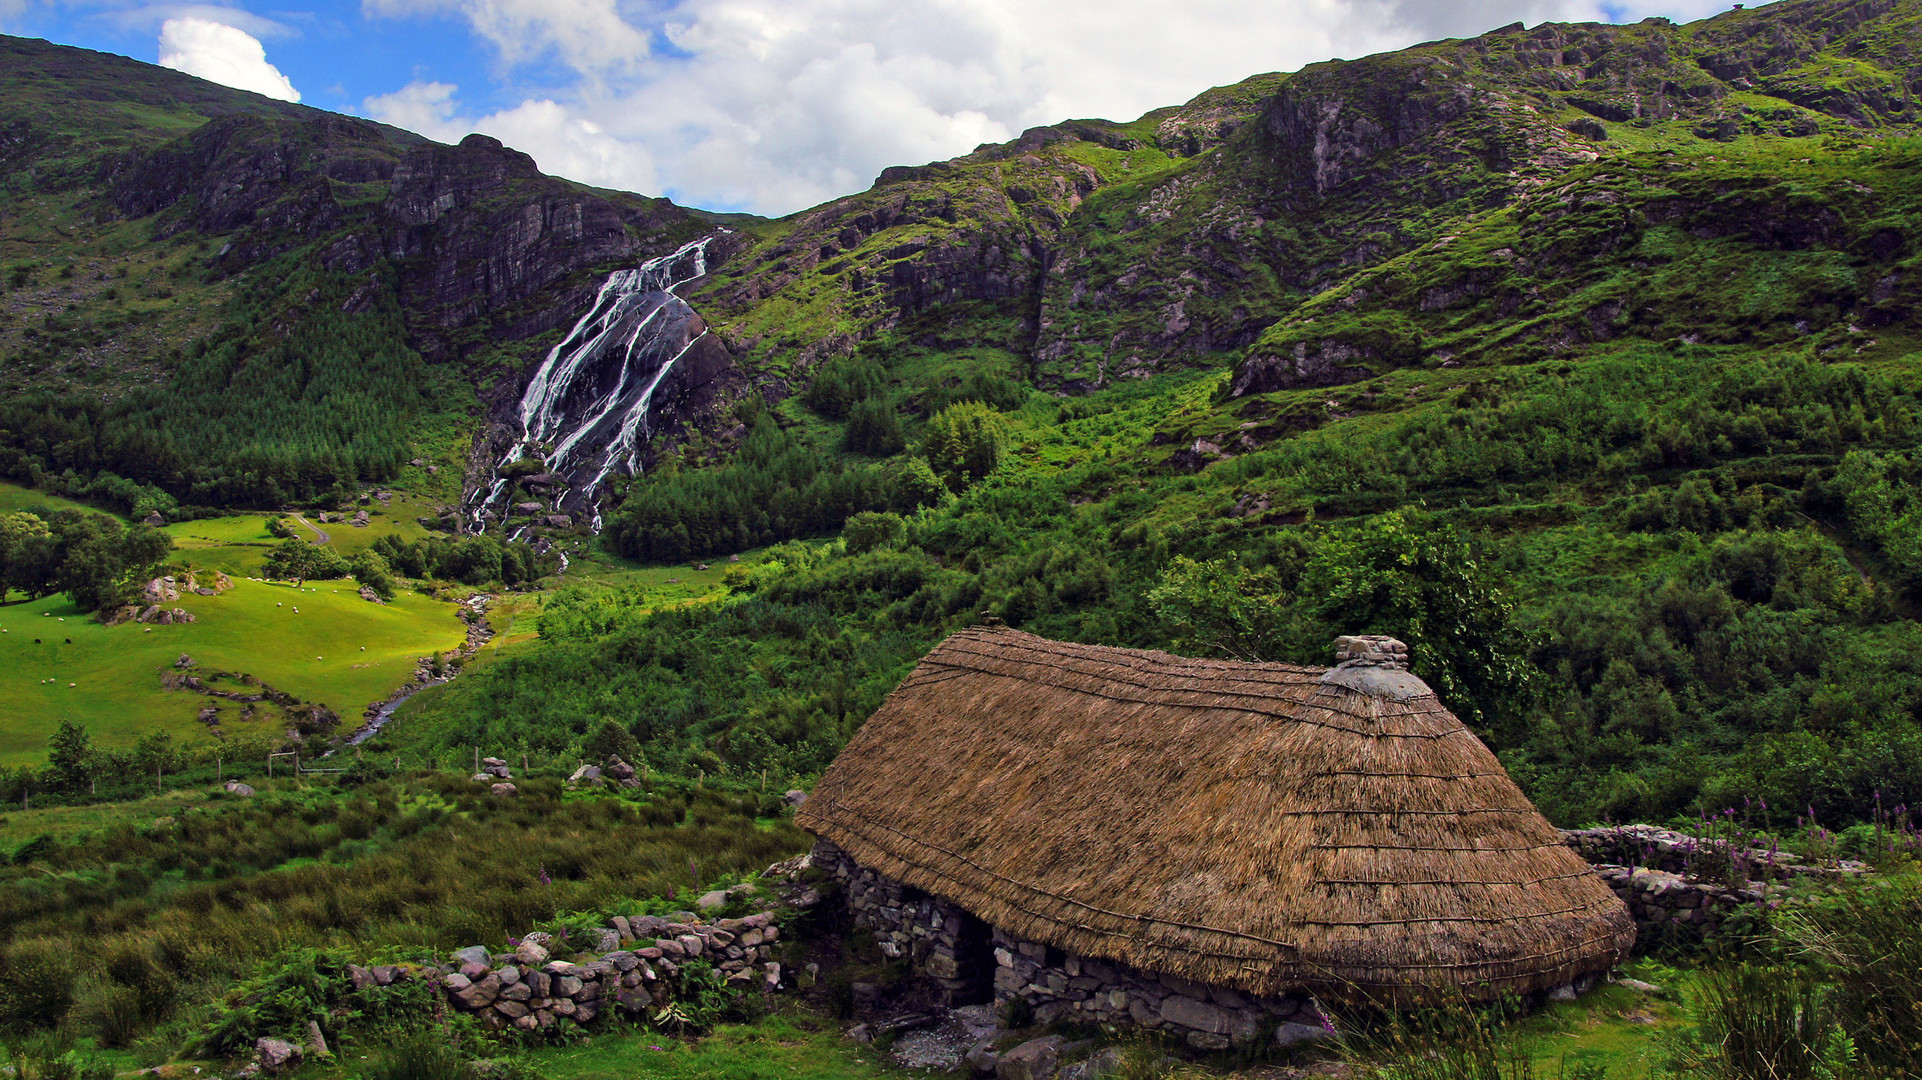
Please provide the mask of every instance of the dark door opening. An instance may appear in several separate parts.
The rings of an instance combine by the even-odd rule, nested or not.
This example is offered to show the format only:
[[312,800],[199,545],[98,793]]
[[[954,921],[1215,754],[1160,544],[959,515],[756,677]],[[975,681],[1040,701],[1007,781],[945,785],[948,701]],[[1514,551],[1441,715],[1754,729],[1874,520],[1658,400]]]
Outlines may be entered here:
[[964,911],[961,915],[961,927],[957,937],[956,954],[958,974],[964,986],[955,995],[954,1005],[978,1004],[992,1002],[996,967],[991,929],[987,923]]

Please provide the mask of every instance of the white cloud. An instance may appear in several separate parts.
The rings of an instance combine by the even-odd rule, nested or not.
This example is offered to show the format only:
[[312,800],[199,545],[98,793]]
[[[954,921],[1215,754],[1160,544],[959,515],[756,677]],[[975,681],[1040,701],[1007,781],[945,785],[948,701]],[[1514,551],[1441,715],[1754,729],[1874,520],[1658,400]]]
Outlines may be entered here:
[[[369,15],[457,14],[497,50],[506,70],[550,55],[575,74],[572,88],[527,96],[518,106],[472,120],[474,127],[533,154],[545,169],[599,184],[673,196],[706,207],[782,214],[866,186],[882,167],[944,159],[1039,124],[1089,116],[1123,120],[1261,72],[1292,69],[1333,57],[1354,57],[1444,36],[1467,36],[1514,21],[1637,19],[1653,13],[1693,19],[1727,7],[1719,0],[1304,0],[1252,9],[1244,0],[1109,0],[1096,16],[1076,0],[657,0],[643,9],[638,0],[362,0]],[[366,103],[371,116],[441,138],[462,124],[452,86],[418,83]]]
[[453,143],[475,130],[469,122],[455,117],[457,84],[416,81],[393,93],[368,98],[362,103],[366,115],[381,122],[410,130],[440,142]]
[[550,51],[566,64],[585,74],[644,57],[648,51],[648,33],[628,23],[620,14],[616,0],[363,0],[363,11],[372,16],[403,16],[429,12],[458,14],[499,50],[505,63],[514,64],[540,59]]
[[299,102],[301,95],[281,72],[266,60],[264,48],[259,40],[245,31],[223,23],[189,16],[167,19],[161,26],[159,39],[160,65],[228,86],[288,101]]

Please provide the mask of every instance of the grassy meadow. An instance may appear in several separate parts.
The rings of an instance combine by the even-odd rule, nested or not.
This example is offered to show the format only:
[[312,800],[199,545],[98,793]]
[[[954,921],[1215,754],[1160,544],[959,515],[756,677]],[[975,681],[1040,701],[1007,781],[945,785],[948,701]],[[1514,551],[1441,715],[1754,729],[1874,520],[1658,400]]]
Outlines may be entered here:
[[218,704],[223,726],[234,731],[240,704],[161,686],[160,677],[184,652],[192,657],[202,675],[212,671],[245,673],[307,702],[325,703],[351,725],[363,708],[412,677],[416,657],[458,647],[466,634],[451,605],[406,591],[384,606],[362,600],[348,582],[317,582],[296,590],[291,584],[238,580],[230,591],[215,597],[184,595],[175,605],[197,615],[197,623],[148,627],[132,623],[108,627],[82,615],[61,595],[0,606],[0,729],[0,765],[28,764],[44,760],[47,738],[64,719],[84,724],[101,747],[127,746],[155,729],[172,732],[178,740],[207,738],[196,717],[203,705]]
[[[194,624],[102,626],[59,594],[0,606],[0,766],[35,764],[45,759],[47,737],[65,720],[84,724],[98,747],[122,748],[155,731],[170,733],[178,743],[210,738],[196,716],[209,703],[220,708],[220,725],[230,734],[279,722],[279,712],[263,703],[255,720],[241,720],[242,704],[163,687],[160,678],[186,652],[204,676],[212,672],[243,673],[307,702],[327,705],[351,729],[368,703],[382,699],[412,677],[416,658],[459,647],[467,632],[453,605],[404,588],[386,605],[363,601],[351,579],[292,584],[257,580],[268,553],[280,541],[267,532],[268,514],[246,514],[177,522],[163,527],[175,544],[172,563],[228,573],[236,587],[215,597],[186,593],[167,607],[180,607],[198,616]],[[390,533],[412,541],[428,533],[415,518],[429,511],[430,501],[397,492],[390,509],[363,529],[347,524],[326,525],[330,546],[348,556]],[[0,484],[0,513],[30,508],[95,510],[71,500],[11,484]]]

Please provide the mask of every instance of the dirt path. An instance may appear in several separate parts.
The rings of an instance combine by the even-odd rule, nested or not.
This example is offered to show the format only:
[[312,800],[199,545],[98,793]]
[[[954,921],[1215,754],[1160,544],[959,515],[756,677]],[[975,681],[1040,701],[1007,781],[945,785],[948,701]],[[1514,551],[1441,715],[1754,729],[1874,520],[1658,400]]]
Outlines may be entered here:
[[317,538],[314,542],[318,545],[323,545],[331,541],[331,535],[314,524],[301,515],[295,514],[293,518],[316,534]]

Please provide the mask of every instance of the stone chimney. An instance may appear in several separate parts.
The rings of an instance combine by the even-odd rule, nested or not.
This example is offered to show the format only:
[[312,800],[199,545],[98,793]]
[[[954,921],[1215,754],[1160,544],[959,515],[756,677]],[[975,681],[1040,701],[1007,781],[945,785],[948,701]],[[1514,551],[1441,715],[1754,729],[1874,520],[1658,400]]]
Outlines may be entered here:
[[1335,657],[1339,668],[1378,667],[1406,671],[1409,665],[1408,647],[1401,641],[1382,635],[1337,636],[1334,643]]
[[1325,673],[1320,681],[1325,684],[1342,687],[1368,695],[1404,702],[1433,695],[1432,690],[1408,669],[1408,648],[1402,641],[1379,635],[1338,636],[1335,640],[1336,666]]

